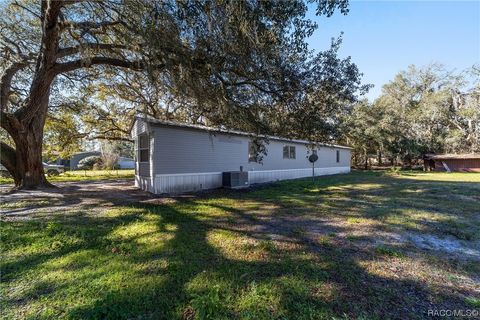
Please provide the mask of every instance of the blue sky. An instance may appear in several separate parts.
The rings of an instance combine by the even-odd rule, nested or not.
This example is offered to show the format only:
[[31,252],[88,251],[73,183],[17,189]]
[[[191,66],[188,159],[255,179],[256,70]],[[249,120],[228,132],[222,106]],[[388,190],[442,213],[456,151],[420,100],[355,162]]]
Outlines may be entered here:
[[351,1],[349,14],[345,16],[338,13],[329,18],[313,16],[313,12],[309,17],[318,22],[319,28],[309,40],[311,48],[318,50],[323,50],[329,47],[330,39],[339,35],[344,32],[342,48],[339,53],[341,57],[351,56],[353,60],[364,74],[364,82],[376,85],[367,95],[370,100],[375,99],[381,92],[382,85],[393,79],[398,72],[406,69],[411,63],[420,66],[435,62],[443,63],[450,69],[462,70],[480,62],[480,0],[471,1]]

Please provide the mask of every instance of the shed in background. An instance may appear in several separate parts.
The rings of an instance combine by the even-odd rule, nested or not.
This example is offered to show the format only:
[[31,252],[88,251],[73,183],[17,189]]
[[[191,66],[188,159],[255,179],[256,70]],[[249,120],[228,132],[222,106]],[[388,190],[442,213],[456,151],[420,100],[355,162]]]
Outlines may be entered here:
[[424,157],[424,167],[426,171],[435,171],[458,172],[480,172],[480,154],[426,154]]

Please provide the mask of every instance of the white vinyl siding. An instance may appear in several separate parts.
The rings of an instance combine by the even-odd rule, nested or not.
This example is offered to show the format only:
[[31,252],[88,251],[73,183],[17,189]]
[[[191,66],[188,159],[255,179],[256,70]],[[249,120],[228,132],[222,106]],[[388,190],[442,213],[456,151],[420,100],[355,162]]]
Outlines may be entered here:
[[[222,172],[206,172],[204,173],[170,174],[160,174],[156,175],[153,189],[145,189],[157,194],[168,193],[178,193],[217,188],[222,187]],[[251,184],[258,183],[262,183],[290,179],[294,179],[308,177],[312,175],[312,168],[304,168],[302,169],[270,170],[252,171],[248,171],[248,179]],[[350,172],[350,167],[337,167],[319,168],[315,170],[315,176],[344,173]],[[144,188],[150,188],[149,184]]]
[[[311,152],[307,144],[289,143],[288,146],[295,146],[295,159],[283,159],[282,152],[286,143],[272,140],[266,145],[267,153],[263,158],[261,163],[248,161],[249,147],[250,138],[219,133],[214,134],[200,130],[159,125],[151,127],[154,136],[150,136],[153,173],[152,177],[159,174],[197,173],[208,172],[239,171],[241,165],[245,171],[298,169],[311,168],[311,164],[308,160],[308,156]],[[315,163],[315,167],[345,167],[350,165],[350,149],[340,149],[341,156],[339,164],[335,161],[337,148],[322,146],[317,149],[319,160]]]

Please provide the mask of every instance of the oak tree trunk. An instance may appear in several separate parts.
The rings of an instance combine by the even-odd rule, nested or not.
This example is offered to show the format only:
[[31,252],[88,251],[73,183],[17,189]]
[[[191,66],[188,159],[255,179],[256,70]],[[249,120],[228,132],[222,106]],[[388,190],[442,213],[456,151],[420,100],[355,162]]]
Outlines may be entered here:
[[54,187],[49,183],[45,177],[42,159],[43,128],[45,123],[46,113],[42,110],[27,123],[23,123],[14,127],[9,132],[15,144],[15,159],[12,161],[14,168],[13,172],[9,170],[12,174],[16,189],[34,189],[40,187]]
[[[142,70],[144,66],[141,61],[133,61],[115,56],[106,56],[102,54],[77,58],[76,55],[82,55],[85,48],[81,45],[68,46],[60,48],[60,36],[67,27],[75,27],[83,30],[82,37],[91,29],[98,30],[102,28],[101,34],[107,34],[102,24],[91,21],[70,25],[60,10],[78,1],[41,0],[39,20],[42,30],[42,35],[38,52],[32,50],[29,54],[23,54],[20,46],[5,51],[19,56],[5,65],[0,76],[0,126],[7,131],[15,144],[15,148],[0,140],[0,163],[13,175],[16,189],[33,189],[39,187],[53,187],[45,178],[42,160],[42,153],[43,131],[48,110],[51,87],[55,78],[59,75],[96,65],[107,65],[138,70]],[[15,75],[29,66],[34,67],[28,96],[12,110],[9,110],[10,97],[13,93],[12,82],[16,82]],[[124,49],[125,45],[114,43],[98,43],[92,42],[85,45],[101,50]],[[79,41],[75,32],[70,32],[74,42]],[[108,21],[105,27],[117,23]],[[36,62],[34,66],[33,60],[36,55]],[[62,61],[66,57],[71,57]]]

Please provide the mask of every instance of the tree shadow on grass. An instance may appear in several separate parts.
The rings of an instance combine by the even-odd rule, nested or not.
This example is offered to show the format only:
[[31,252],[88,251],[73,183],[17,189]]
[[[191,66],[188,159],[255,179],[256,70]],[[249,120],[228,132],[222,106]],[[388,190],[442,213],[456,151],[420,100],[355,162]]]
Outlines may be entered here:
[[19,246],[28,246],[34,244],[38,237],[45,237],[46,242],[42,248],[34,253],[22,255],[20,252],[15,259],[3,260],[1,265],[2,275],[2,282],[8,282],[18,275],[36,268],[39,265],[50,260],[61,257],[73,252],[80,250],[88,250],[109,245],[103,239],[111,230],[111,225],[120,225],[127,224],[138,219],[138,214],[134,213],[117,217],[106,217],[90,216],[85,212],[77,212],[76,214],[68,216],[56,216],[47,220],[39,220],[19,221],[11,223],[7,222],[0,222],[3,230],[2,234],[3,252]]
[[[424,318],[428,307],[433,306],[432,295],[437,300],[435,307],[440,308],[454,305],[461,300],[460,293],[437,293],[426,287],[421,281],[381,277],[366,270],[359,262],[376,258],[370,253],[326,243],[312,243],[311,239],[298,234],[293,235],[288,228],[282,235],[281,240],[269,245],[260,243],[250,249],[254,258],[229,256],[211,241],[212,233],[233,232],[233,238],[254,238],[268,241],[268,236],[255,231],[230,230],[200,219],[189,213],[169,206],[152,208],[147,206],[146,210],[152,209],[162,217],[162,224],[170,224],[178,226],[173,237],[162,249],[168,265],[163,269],[150,271],[160,273],[164,280],[148,288],[131,286],[119,292],[109,292],[92,306],[83,306],[71,311],[69,315],[75,318],[121,318],[144,317],[171,319],[183,316],[187,318],[194,313],[201,318],[219,319],[225,318],[275,319],[280,318],[307,319],[347,315],[355,318],[364,315],[370,318],[387,319]],[[149,262],[152,257],[131,255],[135,265]],[[245,212],[233,210],[233,214],[240,219],[246,219]],[[244,244],[233,241],[238,250],[248,250]],[[199,203],[188,201],[182,205],[194,206]],[[269,230],[272,226],[266,225],[258,230]],[[261,251],[260,260],[255,251]],[[255,221],[256,227],[263,222]]]
[[[304,182],[296,182],[259,189],[254,192],[222,192],[197,198],[183,198],[171,204],[156,205],[140,204],[131,207],[127,213],[111,217],[80,215],[56,221],[51,228],[51,236],[68,235],[77,240],[49,253],[37,253],[6,262],[2,270],[7,283],[46,265],[52,270],[73,274],[71,278],[43,280],[38,286],[24,294],[32,300],[42,299],[53,304],[41,317],[61,317],[84,319],[116,319],[149,318],[155,319],[192,318],[195,314],[198,318],[287,319],[317,319],[348,316],[354,318],[363,316],[375,319],[406,319],[427,318],[427,309],[465,308],[463,301],[466,291],[442,289],[442,284],[432,287],[413,277],[395,277],[395,271],[381,275],[367,268],[366,264],[381,262],[392,257],[374,255],[371,251],[328,236],[345,232],[346,225],[324,225],[322,220],[314,222],[328,230],[320,239],[312,238],[309,233],[299,230],[283,213],[273,218],[252,215],[251,210],[236,204],[234,200],[257,202],[261,206],[292,208],[299,206],[315,207],[319,199],[323,186],[341,186],[347,183],[338,179],[313,188]],[[153,223],[155,228],[125,236],[121,231],[146,222]],[[330,204],[340,211],[357,206],[347,201]],[[387,191],[388,183],[378,182],[377,190]],[[358,189],[345,190],[347,197],[357,196]],[[77,289],[90,295],[90,299],[71,291]],[[57,259],[71,257],[68,262],[53,263]],[[369,215],[368,209],[361,204],[359,210]],[[207,210],[224,213],[217,217]],[[357,178],[348,181],[348,185],[358,183]],[[77,301],[69,301],[66,296],[76,297]],[[34,240],[18,238],[20,243]],[[234,202],[221,202],[226,197]],[[398,189],[393,187],[385,196]],[[78,283],[85,283],[88,288],[81,287]],[[388,199],[377,199],[380,204]],[[12,305],[17,301],[6,301]]]

